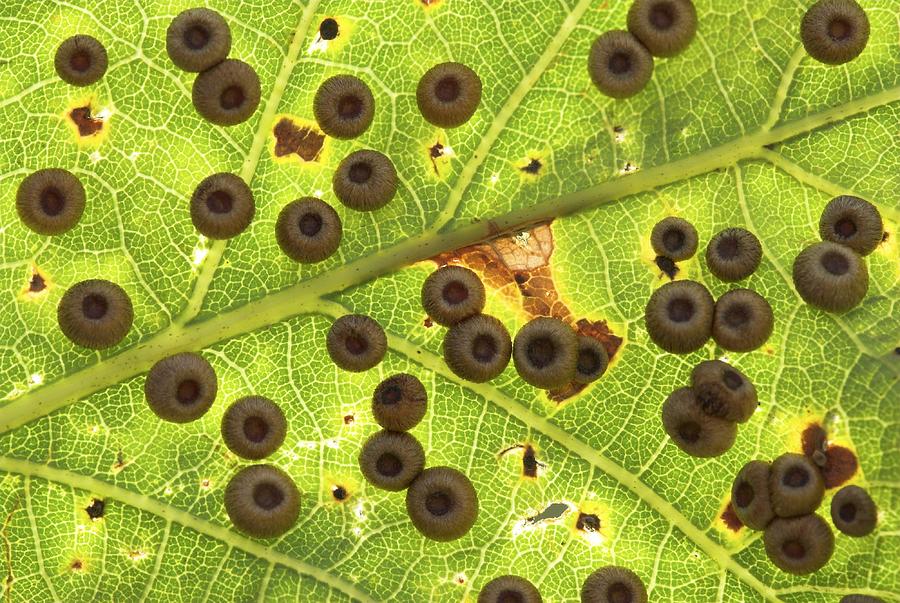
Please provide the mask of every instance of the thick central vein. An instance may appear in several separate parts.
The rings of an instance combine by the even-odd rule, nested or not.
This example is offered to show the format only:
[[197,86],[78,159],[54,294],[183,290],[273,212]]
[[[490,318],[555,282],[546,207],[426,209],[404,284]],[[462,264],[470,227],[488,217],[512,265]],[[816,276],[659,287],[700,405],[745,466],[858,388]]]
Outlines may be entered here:
[[86,475],[77,474],[50,466],[29,461],[0,456],[0,470],[9,473],[44,479],[51,482],[90,492],[105,498],[113,499],[180,525],[244,551],[260,559],[289,568],[301,574],[309,576],[363,603],[375,603],[371,597],[354,585],[334,576],[323,570],[278,551],[273,547],[245,537],[228,528],[208,521],[155,499]]
[[[292,73],[296,65],[311,22],[320,0],[310,0],[302,14],[300,21],[294,33],[272,90],[259,121],[259,125],[252,141],[251,146],[243,163],[239,175],[250,186],[271,131],[274,119]],[[192,293],[185,308],[175,320],[176,325],[184,325],[194,318],[199,312],[213,278],[226,248],[227,241],[219,240],[212,243],[197,276]]]
[[516,209],[503,215],[435,234],[427,232],[266,296],[210,318],[186,324],[175,324],[138,344],[92,365],[33,390],[0,408],[0,434],[50,413],[92,393],[146,371],[156,361],[177,351],[200,350],[220,342],[308,312],[318,298],[341,291],[403,267],[439,254],[482,241],[498,234],[568,215],[719,169],[725,169],[745,159],[758,158],[762,149],[826,125],[898,100],[900,91],[898,86],[768,130],[762,130],[685,158],[643,170],[530,206]]
[[[779,601],[773,589],[763,583],[732,557],[729,551],[714,541],[669,502],[640,480],[639,476],[629,471],[587,444],[554,424],[549,420],[534,413],[495,387],[486,383],[473,383],[460,378],[448,369],[443,359],[401,337],[388,333],[389,348],[443,377],[478,395],[487,401],[496,405],[531,428],[554,440],[565,448],[610,476],[658,513],[664,520],[671,523],[721,567],[731,572],[769,601]],[[335,318],[348,313],[347,309],[339,304],[326,302],[317,306],[316,310],[331,318]]]

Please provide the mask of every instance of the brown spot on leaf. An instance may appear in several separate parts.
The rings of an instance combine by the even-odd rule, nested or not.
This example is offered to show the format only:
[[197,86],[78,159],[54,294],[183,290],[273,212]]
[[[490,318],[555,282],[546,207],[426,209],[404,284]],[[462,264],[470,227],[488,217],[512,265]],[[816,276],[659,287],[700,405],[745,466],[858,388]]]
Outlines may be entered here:
[[34,271],[31,279],[29,283],[29,291],[32,293],[38,293],[42,291],[46,288],[46,283],[44,278],[38,271]]
[[656,265],[662,273],[666,275],[670,280],[674,280],[675,277],[680,270],[676,263],[670,258],[666,256],[656,256],[655,261],[654,259]]
[[423,326],[426,328],[431,328],[434,324],[432,319],[431,318],[426,316],[426,317],[423,321]]
[[343,421],[345,425],[350,425],[354,423],[355,422],[355,418],[353,414],[348,414],[343,417]]
[[75,559],[71,561],[69,566],[71,570],[77,572],[82,571],[84,567],[84,562],[80,559]]
[[295,123],[291,119],[284,117],[277,122],[273,129],[273,133],[275,137],[275,144],[274,153],[276,157],[285,157],[291,155],[296,155],[306,162],[317,160],[324,144],[325,134],[308,126],[301,126]]
[[523,172],[532,175],[537,175],[540,171],[542,167],[542,164],[540,160],[535,158],[530,158],[529,162],[525,166],[518,168]]
[[336,485],[331,488],[332,495],[336,501],[340,502],[346,500],[349,496],[349,494],[345,487],[340,485]]
[[856,472],[858,468],[858,459],[853,451],[843,446],[831,444],[827,438],[827,433],[822,425],[818,423],[810,423],[801,434],[801,446],[804,454],[812,460],[820,469],[827,489],[836,488],[848,481]]
[[526,445],[523,454],[523,476],[531,478],[536,478],[538,469],[539,462],[537,461],[534,448],[530,445]]
[[600,518],[595,514],[586,514],[580,512],[577,518],[575,526],[577,530],[589,532],[597,532],[600,528]]
[[100,119],[93,117],[91,111],[90,106],[83,106],[72,109],[69,113],[70,118],[77,128],[80,136],[85,137],[93,136],[102,130],[104,122]]
[[[604,320],[593,321],[586,318],[576,318],[560,297],[554,283],[550,260],[555,246],[550,222],[520,232],[504,234],[491,240],[440,254],[432,259],[440,266],[448,264],[462,264],[482,274],[487,286],[497,289],[501,294],[513,295],[516,290],[521,296],[523,308],[530,319],[539,316],[553,316],[568,322],[580,334],[596,337],[604,345],[611,360],[623,342],[622,338],[614,334]],[[547,393],[552,401],[561,402],[583,390],[587,386],[580,384],[571,384],[563,388]]]
[[429,149],[429,157],[436,175],[439,175],[439,171],[437,163],[437,159],[441,158],[444,154],[444,146],[439,141],[432,145]]
[[743,524],[736,514],[732,505],[730,500],[725,509],[720,516],[723,522],[728,529],[734,532],[738,532],[743,526]]

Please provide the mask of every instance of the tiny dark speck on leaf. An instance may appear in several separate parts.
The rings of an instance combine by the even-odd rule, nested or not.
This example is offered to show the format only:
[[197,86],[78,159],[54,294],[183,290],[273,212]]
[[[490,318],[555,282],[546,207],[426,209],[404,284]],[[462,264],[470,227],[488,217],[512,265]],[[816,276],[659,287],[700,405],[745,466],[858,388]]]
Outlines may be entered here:
[[79,571],[83,569],[83,563],[80,559],[76,559],[71,562],[70,567],[73,571]]
[[91,136],[102,130],[103,125],[103,121],[92,117],[90,107],[86,106],[72,109],[68,115],[78,129],[79,135],[83,137]]
[[423,322],[424,327],[427,328],[431,328],[434,324],[432,319],[430,317],[426,317]]
[[354,423],[355,419],[355,418],[353,414],[348,414],[343,417],[343,421],[345,425],[349,425]]
[[339,27],[337,21],[332,18],[326,18],[321,23],[319,29],[319,34],[323,40],[333,40],[339,35]]
[[33,293],[37,293],[42,291],[46,288],[46,284],[45,280],[43,276],[37,272],[34,272],[30,281],[29,286],[29,291]]
[[537,159],[532,158],[529,163],[525,166],[520,168],[520,170],[526,173],[534,175],[539,173],[539,172],[542,167],[542,163]]
[[332,493],[334,498],[339,501],[342,501],[346,499],[348,494],[345,488],[341,486],[336,486],[332,488]]
[[896,355],[900,355],[900,347],[898,347],[894,349],[894,354]]
[[93,520],[99,519],[103,517],[105,508],[105,501],[98,499],[92,499],[89,505],[85,509],[89,517]]
[[614,125],[613,131],[618,134],[624,132],[624,127],[620,125],[616,125],[615,127]]
[[670,258],[666,256],[656,256],[655,261],[658,268],[671,279],[672,281],[680,270],[675,262]]
[[597,515],[593,514],[588,514],[580,513],[576,521],[576,529],[588,532],[597,532],[600,528],[600,521]]
[[528,276],[525,274],[521,273],[517,273],[514,275],[514,279],[516,283],[521,285],[528,281]]
[[523,476],[534,478],[537,477],[538,462],[535,455],[535,449],[529,445],[525,449],[523,455]]

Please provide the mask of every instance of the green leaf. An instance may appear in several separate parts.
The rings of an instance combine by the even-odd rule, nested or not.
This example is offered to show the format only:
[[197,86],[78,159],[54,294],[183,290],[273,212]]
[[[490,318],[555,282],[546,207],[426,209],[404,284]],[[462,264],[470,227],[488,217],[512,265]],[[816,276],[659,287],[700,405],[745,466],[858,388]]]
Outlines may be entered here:
[[[253,119],[227,130],[203,122],[190,105],[191,75],[175,70],[165,53],[165,27],[190,2],[12,1],[0,8],[0,264],[6,294],[0,297],[0,532],[6,601],[472,601],[486,581],[507,572],[529,577],[548,601],[576,601],[582,582],[594,568],[611,563],[628,566],[645,581],[653,601],[833,601],[857,591],[900,602],[900,514],[900,310],[897,225],[900,220],[900,74],[895,0],[864,0],[873,31],[866,52],[846,66],[826,67],[805,56],[796,31],[806,2],[697,0],[700,33],[683,55],[658,62],[647,90],[625,102],[604,98],[592,87],[585,68],[589,44],[600,32],[625,26],[625,0],[480,0],[216,2],[233,30],[232,56],[250,62],[261,76],[264,100]],[[660,404],[700,360],[722,354],[712,344],[690,356],[663,355],[647,338],[642,312],[650,292],[666,280],[654,265],[648,234],[656,221],[672,213],[694,222],[702,244],[724,226],[745,225],[762,239],[765,260],[746,285],[767,296],[777,316],[774,335],[762,350],[728,357],[755,381],[762,405],[728,453],[712,461],[688,458],[667,440],[659,418]],[[560,404],[520,381],[511,367],[490,384],[469,384],[452,375],[439,355],[443,329],[425,326],[417,295],[434,257],[471,245],[467,253],[491,288],[488,309],[513,331],[551,302],[573,320],[605,321],[624,342],[603,379]],[[730,531],[721,520],[732,478],[745,461],[799,449],[801,429],[825,420],[832,439],[860,458],[854,481],[869,489],[883,513],[875,535],[855,540],[838,534],[835,555],[824,569],[804,578],[783,574],[767,560],[758,534]],[[367,406],[375,383],[397,370],[417,373],[429,391],[429,413],[414,433],[425,446],[428,466],[447,464],[467,472],[479,492],[481,516],[470,534],[449,544],[426,541],[409,525],[401,495],[367,487],[355,461],[362,441],[377,429]],[[288,414],[290,433],[270,461],[289,472],[304,495],[297,528],[273,542],[254,541],[232,530],[222,503],[224,486],[241,464],[222,444],[218,425],[227,403],[248,393],[272,397]],[[885,216],[889,238],[868,260],[872,283],[864,304],[844,316],[827,315],[803,304],[790,283],[790,265],[801,246],[816,239],[818,217],[828,198],[850,192],[874,201]],[[334,73],[354,73],[369,83],[376,97],[376,121],[358,141],[327,140],[318,161],[274,159],[273,127],[284,115],[308,122],[317,84]],[[135,326],[122,344],[101,354],[76,348],[60,334],[55,307],[69,285],[97,276],[121,283],[135,304]],[[217,370],[221,394],[210,412],[195,423],[176,425],[159,421],[143,402],[143,374],[159,358],[181,350],[202,351]],[[21,178],[42,167],[66,167],[85,182],[89,204],[79,226],[61,237],[40,237],[21,226],[12,201]],[[197,240],[186,202],[199,180],[217,170],[239,173],[254,189],[258,211],[251,229],[226,244]],[[275,217],[287,201],[319,194],[342,214],[345,237],[337,254],[321,264],[299,267],[280,253],[273,235]],[[486,84],[482,104],[469,124],[444,132],[427,125],[416,109],[414,88],[426,66],[450,59],[471,65]],[[372,214],[346,211],[330,192],[334,167],[349,151],[367,147],[384,151],[397,165],[402,187],[391,205]],[[332,319],[350,311],[377,317],[389,333],[390,351],[380,367],[359,375],[340,371],[327,359],[323,339]],[[76,32],[96,36],[109,49],[110,69],[99,83],[83,90],[64,85],[53,71],[57,43]],[[80,140],[65,112],[85,104],[104,120],[101,134]],[[704,282],[716,296],[726,291],[699,257],[681,264],[681,276]],[[316,43],[318,22],[336,16],[342,34],[326,47]],[[522,450],[530,444],[543,465],[536,479],[522,478]],[[554,503],[566,503],[562,517],[532,524],[526,521]],[[574,528],[579,512],[598,515],[599,533]],[[93,499],[105,501],[103,518],[92,520],[85,511]],[[438,141],[447,152],[432,164],[428,149]],[[337,483],[351,494],[340,504],[330,494]],[[521,170],[535,158],[542,165],[534,176]],[[27,291],[36,271],[46,289]],[[507,238],[477,247],[502,232]]]

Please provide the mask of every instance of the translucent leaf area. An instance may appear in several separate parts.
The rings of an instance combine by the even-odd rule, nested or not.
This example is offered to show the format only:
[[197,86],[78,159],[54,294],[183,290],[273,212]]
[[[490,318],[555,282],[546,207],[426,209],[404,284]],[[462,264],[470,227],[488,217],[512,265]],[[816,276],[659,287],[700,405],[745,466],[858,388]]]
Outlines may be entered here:
[[[165,28],[190,0],[6,0],[0,7],[0,533],[4,602],[262,601],[473,601],[488,580],[509,573],[529,577],[548,602],[577,601],[582,582],[596,567],[612,563],[629,567],[645,580],[652,602],[834,602],[855,591],[900,602],[900,246],[900,24],[896,0],[862,0],[873,32],[863,55],[845,66],[827,67],[808,58],[797,30],[807,2],[788,0],[696,0],[699,34],[684,54],[657,62],[650,85],[632,99],[613,101],[593,88],[586,70],[587,52],[596,35],[625,26],[627,0],[220,0],[210,3],[232,27],[232,55],[256,67],[264,98],[251,120],[227,130],[202,120],[191,105],[192,75],[176,69],[165,52]],[[727,358],[755,381],[762,404],[727,454],[707,461],[688,457],[662,431],[659,406],[701,360],[725,355],[712,343],[687,357],[662,353],[648,338],[642,315],[649,293],[668,280],[654,264],[649,230],[667,214],[690,219],[700,234],[701,254],[679,265],[678,277],[699,280],[717,296],[732,288],[712,276],[701,253],[712,234],[730,225],[757,233],[765,249],[761,267],[745,284],[768,298],[776,315],[775,332],[764,348]],[[800,450],[802,430],[816,422],[860,461],[850,481],[868,489],[882,511],[877,531],[864,539],[837,535],[835,555],[822,570],[802,578],[780,572],[767,560],[759,532],[730,529],[722,519],[734,475],[746,461]],[[552,313],[593,324],[623,340],[607,373],[595,384],[560,400],[521,382],[512,366],[488,384],[466,383],[448,370],[440,354],[444,329],[425,320],[418,293],[435,262],[458,258],[478,272],[488,287],[488,309],[513,332],[533,316]],[[449,544],[425,540],[407,519],[403,495],[367,486],[356,463],[362,441],[377,430],[369,405],[377,382],[399,370],[417,374],[428,389],[429,412],[413,433],[425,447],[428,466],[449,465],[469,474],[479,494],[481,514],[470,534]],[[288,436],[270,461],[291,474],[302,494],[300,520],[285,536],[265,542],[235,532],[223,507],[223,490],[243,461],[223,446],[219,426],[226,405],[248,394],[268,395],[288,414]],[[867,260],[872,281],[865,302],[844,316],[826,314],[803,304],[790,281],[793,257],[818,238],[818,217],[830,197],[847,192],[873,201],[884,216],[887,238]],[[337,73],[355,74],[370,85],[377,104],[372,128],[355,141],[327,138],[315,159],[276,155],[274,127],[284,119],[313,126],[312,99],[320,82]],[[106,278],[124,286],[135,306],[135,325],[122,344],[98,354],[72,345],[57,328],[56,307],[67,287],[86,278]],[[202,420],[181,425],[159,421],[144,401],[143,378],[154,361],[187,349],[203,353],[219,375],[219,397]],[[45,167],[68,168],[84,182],[89,202],[79,226],[60,237],[42,237],[25,228],[15,212],[15,192],[24,175]],[[337,254],[319,264],[299,266],[280,252],[274,237],[275,218],[288,201],[313,194],[337,208],[345,234]],[[418,113],[414,88],[426,67],[449,59],[469,64],[485,82],[481,106],[467,125],[449,131],[432,127]],[[198,238],[187,208],[192,190],[206,175],[235,172],[251,185],[258,209],[250,229],[226,243]],[[330,189],[335,166],[349,151],[379,149],[394,160],[402,186],[389,206],[371,213],[349,211]],[[325,335],[333,319],[349,312],[369,314],[389,333],[389,352],[379,367],[357,375],[335,368],[325,351]],[[54,49],[73,33],[91,34],[107,46],[110,70],[86,89],[68,86],[53,71]],[[100,131],[83,137],[69,115],[75,107],[89,107]],[[326,44],[317,30],[327,16],[337,19],[340,35]],[[539,464],[536,478],[523,476],[523,454],[529,445]],[[579,528],[579,515],[596,515],[599,529]],[[349,494],[342,502],[331,494],[338,484]]]

